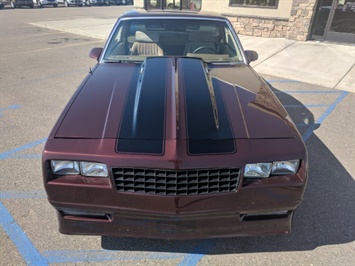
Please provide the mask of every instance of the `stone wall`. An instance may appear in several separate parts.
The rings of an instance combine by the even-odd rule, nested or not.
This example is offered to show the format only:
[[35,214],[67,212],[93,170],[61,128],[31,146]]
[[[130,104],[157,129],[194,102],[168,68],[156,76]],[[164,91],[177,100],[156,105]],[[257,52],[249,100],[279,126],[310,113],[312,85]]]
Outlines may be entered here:
[[288,39],[299,40],[304,41],[309,38],[313,20],[316,10],[317,0],[294,0],[288,25],[289,27],[286,37]]
[[313,18],[316,10],[317,0],[293,0],[291,13],[289,19],[281,18],[275,18],[256,16],[252,16],[224,14],[231,22],[238,34],[261,37],[287,38],[288,39],[306,41],[309,37]]
[[256,17],[236,16],[225,15],[231,22],[233,26],[238,34],[246,35],[250,36],[263,37],[286,38],[289,26],[288,28],[289,21],[286,19]]

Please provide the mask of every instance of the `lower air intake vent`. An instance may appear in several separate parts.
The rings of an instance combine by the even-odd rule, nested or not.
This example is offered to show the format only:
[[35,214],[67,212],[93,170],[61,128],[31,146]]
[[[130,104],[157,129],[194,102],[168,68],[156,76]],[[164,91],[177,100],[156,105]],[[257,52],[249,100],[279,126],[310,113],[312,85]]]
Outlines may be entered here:
[[209,169],[187,170],[170,170],[148,169],[124,168],[113,168],[112,171],[114,180],[116,187],[119,192],[128,192],[148,194],[169,195],[194,195],[215,193],[230,192],[236,191],[239,179],[239,169]]

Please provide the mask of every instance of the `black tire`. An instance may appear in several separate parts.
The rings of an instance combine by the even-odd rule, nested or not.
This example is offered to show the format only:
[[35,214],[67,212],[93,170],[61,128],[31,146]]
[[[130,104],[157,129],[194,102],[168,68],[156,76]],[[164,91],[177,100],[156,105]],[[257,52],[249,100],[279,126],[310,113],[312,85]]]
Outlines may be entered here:
[[57,7],[59,5],[57,4],[53,4],[53,7]]
[[34,4],[33,3],[29,5],[29,8],[34,8]]
[[80,4],[77,6],[81,7],[84,5]]

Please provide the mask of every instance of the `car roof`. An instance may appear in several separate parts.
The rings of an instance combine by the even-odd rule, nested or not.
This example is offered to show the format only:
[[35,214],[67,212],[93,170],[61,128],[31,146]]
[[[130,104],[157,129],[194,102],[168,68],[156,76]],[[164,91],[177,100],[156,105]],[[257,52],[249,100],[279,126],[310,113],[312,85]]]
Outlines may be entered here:
[[161,17],[162,18],[166,17],[187,18],[213,19],[228,20],[223,16],[217,13],[211,12],[199,11],[201,12],[187,11],[183,11],[179,10],[173,11],[169,10],[150,10],[148,11],[144,9],[135,9],[126,13],[119,18],[137,18],[142,17],[147,18],[152,17],[157,18]]

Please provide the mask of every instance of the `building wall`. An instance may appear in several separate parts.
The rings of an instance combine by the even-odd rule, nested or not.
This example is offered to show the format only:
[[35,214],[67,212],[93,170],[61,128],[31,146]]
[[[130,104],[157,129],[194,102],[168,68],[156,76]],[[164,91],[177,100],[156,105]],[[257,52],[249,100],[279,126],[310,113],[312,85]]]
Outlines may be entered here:
[[252,7],[230,6],[230,0],[202,0],[202,10],[206,10],[213,11],[220,13],[227,14],[234,16],[257,16],[271,18],[281,18],[288,19],[291,11],[293,0],[279,0],[278,8],[270,8]]
[[[201,9],[205,11],[212,11],[220,13],[229,19],[238,34],[261,37],[287,38],[288,39],[305,41],[309,38],[311,29],[312,21],[315,13],[318,0],[279,0],[278,7],[275,8],[230,6],[230,0],[202,0]],[[142,8],[144,4],[143,0],[134,0],[135,7]]]

